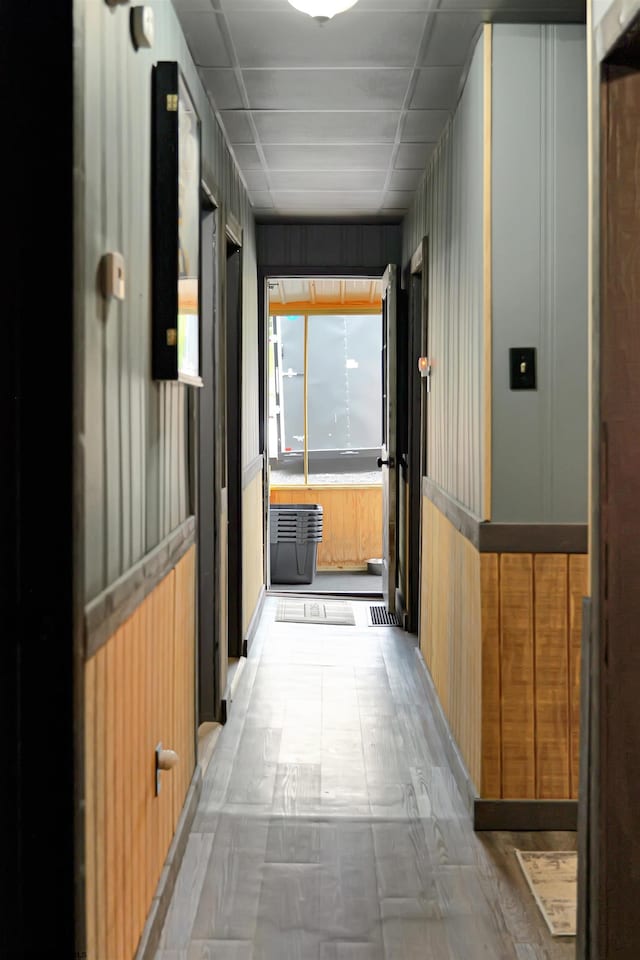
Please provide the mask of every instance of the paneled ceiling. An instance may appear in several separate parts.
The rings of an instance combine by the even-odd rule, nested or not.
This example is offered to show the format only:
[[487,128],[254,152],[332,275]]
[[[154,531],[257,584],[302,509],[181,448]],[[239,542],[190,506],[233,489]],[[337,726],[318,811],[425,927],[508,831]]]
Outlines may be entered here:
[[283,0],[173,0],[191,51],[212,104],[221,121],[258,216],[401,216],[407,210],[416,186],[458,98],[473,44],[483,22],[584,22],[586,0],[361,0],[350,10],[321,25]]

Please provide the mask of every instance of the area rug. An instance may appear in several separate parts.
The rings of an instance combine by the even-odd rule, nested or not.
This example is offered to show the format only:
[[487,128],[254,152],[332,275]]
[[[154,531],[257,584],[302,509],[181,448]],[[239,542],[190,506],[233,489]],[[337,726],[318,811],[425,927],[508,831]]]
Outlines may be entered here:
[[294,598],[279,600],[275,621],[320,624],[345,625],[355,625],[355,618],[351,603],[340,600],[327,600],[315,599],[311,600]]
[[547,852],[515,850],[519,863],[534,897],[552,935],[558,937],[575,936],[577,923],[577,852]]

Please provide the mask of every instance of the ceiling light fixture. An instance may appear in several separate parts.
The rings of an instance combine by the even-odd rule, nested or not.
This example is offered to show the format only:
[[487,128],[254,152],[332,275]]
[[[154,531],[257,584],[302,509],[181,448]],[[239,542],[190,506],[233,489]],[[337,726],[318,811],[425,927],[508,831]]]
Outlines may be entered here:
[[291,6],[300,11],[306,13],[312,17],[317,21],[322,23],[332,18],[337,14],[344,12],[354,6],[357,0],[288,0]]

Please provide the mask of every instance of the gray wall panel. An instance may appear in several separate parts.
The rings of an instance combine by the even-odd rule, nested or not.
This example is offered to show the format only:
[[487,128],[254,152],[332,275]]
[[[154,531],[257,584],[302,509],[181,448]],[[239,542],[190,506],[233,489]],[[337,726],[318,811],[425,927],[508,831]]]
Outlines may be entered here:
[[483,379],[483,63],[484,41],[481,37],[476,47],[465,87],[455,114],[443,134],[404,223],[403,261],[406,265],[425,234],[429,236],[429,356],[433,358],[432,390],[428,400],[428,476],[478,517],[482,515],[483,423],[482,399]]
[[267,223],[257,225],[257,257],[259,266],[266,269],[270,267],[283,268],[287,266],[329,268],[361,267],[383,268],[390,263],[400,264],[402,228],[400,224],[314,223]]
[[[85,461],[85,561],[86,599],[91,599],[167,535],[188,514],[186,387],[150,381],[150,177],[152,66],[159,60],[176,60],[180,63],[202,121],[203,176],[219,202],[242,224],[244,257],[244,317],[245,363],[243,381],[243,461],[248,464],[258,453],[256,270],[254,221],[244,188],[195,70],[171,3],[162,0],[150,0],[155,14],[155,42],[152,50],[133,50],[129,26],[130,8],[87,0],[76,0],[77,48],[76,66],[81,75],[85,101],[77,107],[77,135],[83,138],[83,162],[76,172],[76,245],[84,250],[83,275],[78,277],[78,295],[84,304],[84,402],[80,429]],[[105,304],[99,294],[97,273],[101,255],[113,249],[123,253],[126,266],[126,301]]]
[[[585,28],[581,26],[499,26],[494,27],[493,126],[493,520],[509,522],[585,522],[587,513],[587,141]],[[537,347],[538,383],[537,391],[510,391],[509,386],[508,351],[510,347]]]

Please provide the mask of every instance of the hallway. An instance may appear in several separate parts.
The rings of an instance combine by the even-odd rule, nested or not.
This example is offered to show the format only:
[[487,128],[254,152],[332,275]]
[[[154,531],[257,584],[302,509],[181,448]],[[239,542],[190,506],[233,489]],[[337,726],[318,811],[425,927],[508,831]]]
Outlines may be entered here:
[[275,622],[277,599],[269,598],[227,722],[204,781],[202,795],[164,928],[157,960],[447,960],[568,960],[574,956],[574,940],[552,940],[517,869],[512,848],[574,847],[573,834],[474,834],[448,767],[416,666],[414,641],[399,629],[367,627],[366,603],[354,602],[356,627],[314,626]]

